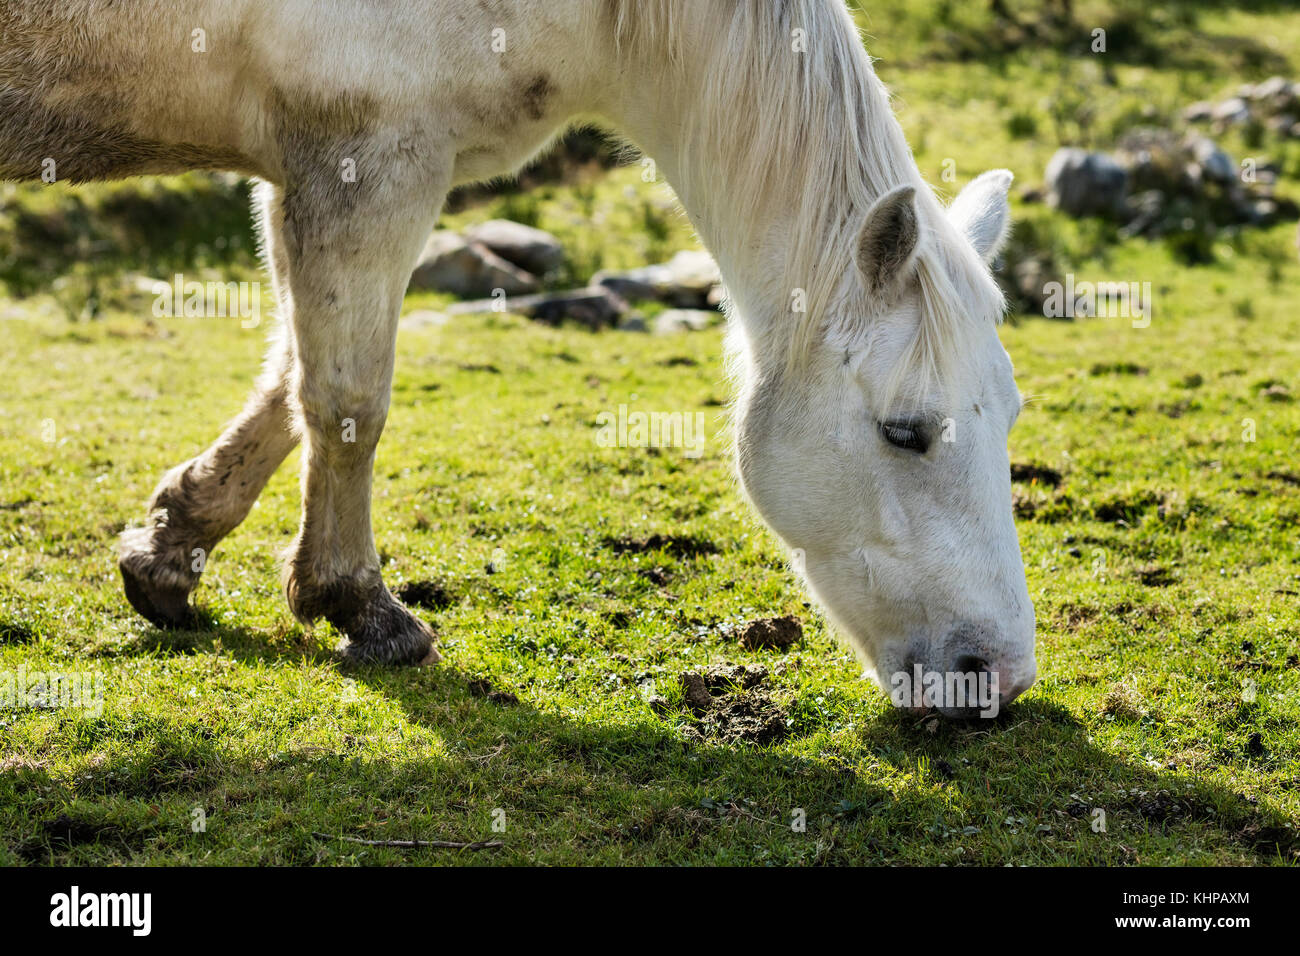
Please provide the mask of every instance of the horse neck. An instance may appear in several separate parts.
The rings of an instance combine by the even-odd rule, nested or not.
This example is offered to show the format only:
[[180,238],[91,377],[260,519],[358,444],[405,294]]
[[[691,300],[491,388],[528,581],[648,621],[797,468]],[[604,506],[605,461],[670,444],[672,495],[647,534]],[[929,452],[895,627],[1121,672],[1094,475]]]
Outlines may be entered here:
[[[898,123],[837,0],[803,0],[801,11],[819,19],[805,51],[796,53],[785,25],[774,16],[755,19],[748,43],[738,44],[728,28],[728,5],[700,3],[696,0],[641,0],[667,14],[653,30],[642,31],[619,52],[619,72],[624,78],[610,119],[650,157],[677,194],[704,243],[718,261],[733,307],[753,356],[773,365],[789,354],[800,323],[791,304],[800,293],[813,297],[813,286],[842,277],[850,264],[857,224],[872,200],[902,182],[922,183]],[[771,62],[777,57],[821,57],[801,75],[832,77],[835,90],[815,89],[786,63],[773,74]],[[764,76],[762,90],[733,80],[742,76]],[[828,299],[808,302],[809,309],[824,308]],[[733,38],[725,52],[718,48],[727,35]],[[825,155],[808,156],[807,145]],[[816,188],[825,179],[836,188]],[[771,78],[786,77],[786,88]]]

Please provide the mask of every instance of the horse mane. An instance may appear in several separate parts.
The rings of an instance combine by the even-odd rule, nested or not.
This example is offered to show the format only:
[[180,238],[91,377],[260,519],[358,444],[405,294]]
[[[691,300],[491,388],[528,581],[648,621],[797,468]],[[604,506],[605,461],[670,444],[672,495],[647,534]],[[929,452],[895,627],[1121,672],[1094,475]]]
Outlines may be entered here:
[[[979,255],[950,222],[941,203],[923,180],[854,21],[842,0],[612,0],[619,47],[654,51],[666,70],[683,71],[685,44],[700,43],[706,65],[678,114],[683,118],[682,150],[696,159],[681,163],[684,173],[730,183],[728,214],[741,223],[763,221],[763,207],[774,196],[792,198],[797,214],[789,224],[790,256],[783,279],[786,290],[804,289],[807,311],[795,314],[786,359],[795,368],[803,365],[818,341],[832,308],[846,317],[850,333],[862,331],[881,303],[837,300],[846,271],[855,267],[855,252],[868,209],[877,198],[899,185],[915,185],[923,238],[916,260],[922,319],[903,370],[946,378],[946,370],[962,351],[966,330],[1002,318],[1004,299]],[[796,30],[803,30],[805,53],[794,53]]]

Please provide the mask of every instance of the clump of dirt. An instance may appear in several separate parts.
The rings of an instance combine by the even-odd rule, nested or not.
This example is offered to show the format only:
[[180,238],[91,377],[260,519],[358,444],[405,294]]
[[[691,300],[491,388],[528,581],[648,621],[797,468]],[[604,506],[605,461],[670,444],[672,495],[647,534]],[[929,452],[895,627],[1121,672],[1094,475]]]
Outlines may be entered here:
[[37,638],[36,632],[26,624],[17,621],[0,619],[0,644],[26,644],[35,642]]
[[1107,375],[1125,375],[1144,376],[1149,373],[1149,369],[1131,362],[1096,363],[1092,366],[1089,373],[1092,377]]
[[1111,715],[1117,718],[1127,720],[1140,720],[1146,713],[1141,697],[1133,687],[1124,683],[1112,683],[1102,699],[1101,713]]
[[402,582],[395,590],[394,594],[405,606],[437,611],[445,609],[453,603],[455,599],[449,589],[439,582],[428,580]]
[[1176,579],[1174,575],[1169,569],[1157,564],[1151,563],[1137,569],[1136,576],[1143,585],[1149,587],[1165,587],[1174,583]]
[[1083,605],[1066,603],[1059,607],[1055,617],[1063,626],[1072,631],[1092,623],[1105,614],[1104,609],[1093,605]]
[[115,825],[72,818],[66,814],[60,814],[57,818],[41,822],[41,829],[45,839],[18,846],[17,853],[27,860],[33,862],[41,860],[52,850],[58,852],[80,845],[94,843],[106,836],[121,838],[123,834],[120,828]]
[[1090,814],[1091,806],[1073,795],[1072,796],[1071,802],[1066,805],[1065,811],[1071,817],[1075,819],[1080,819]]
[[1291,826],[1265,822],[1260,819],[1252,819],[1239,829],[1237,835],[1241,840],[1251,846],[1267,860],[1280,855],[1294,860],[1300,857],[1300,834]]
[[714,707],[715,697],[725,696],[737,689],[744,691],[755,688],[766,680],[769,671],[761,665],[743,665],[723,664],[710,666],[703,672],[684,672],[680,678],[686,704],[696,716],[702,716]]
[[[653,808],[649,812],[623,824],[603,830],[603,838],[621,841],[647,842],[661,836],[667,836],[684,839],[689,848],[697,846],[702,835],[716,823],[715,819],[698,808],[671,807],[667,808]],[[579,837],[584,842],[600,842],[590,837]]]
[[641,553],[653,552],[661,550],[675,558],[690,558],[702,555],[712,555],[720,553],[718,546],[707,538],[685,535],[665,535],[657,533],[645,537],[637,538],[626,536],[604,538],[602,543],[616,554]]
[[792,617],[785,617],[755,620],[746,625],[740,635],[739,640],[741,646],[751,650],[760,649],[785,649],[801,641],[803,637],[802,627],[799,621]]
[[1261,390],[1260,394],[1264,398],[1270,401],[1279,402],[1289,402],[1293,401],[1293,397],[1288,386],[1281,383],[1274,383]]
[[1011,466],[1011,481],[1032,484],[1037,484],[1054,488],[1059,487],[1063,481],[1063,476],[1059,471],[1043,465],[1014,463]]
[[1115,494],[1098,501],[1093,508],[1093,516],[1099,521],[1111,523],[1123,521],[1131,525],[1141,520],[1143,515],[1160,505],[1160,498],[1154,491],[1142,490],[1129,495]]
[[473,697],[485,698],[491,702],[505,706],[514,706],[519,704],[519,698],[511,692],[495,689],[487,679],[475,679],[468,684],[468,690]]
[[712,705],[712,697],[702,675],[694,672],[686,672],[681,675],[681,681],[685,703],[690,710],[698,715],[705,713]]
[[1039,509],[1038,503],[1028,496],[1024,495],[1013,489],[1012,496],[1013,511],[1017,519],[1031,519]]
[[782,741],[789,734],[788,715],[764,685],[768,675],[768,670],[760,665],[725,665],[712,665],[702,672],[685,672],[680,677],[686,707],[701,720],[698,728],[690,728],[688,734],[699,739],[708,739],[728,743],[746,742],[763,745]]
[[1271,471],[1265,476],[1270,479],[1280,481],[1286,484],[1300,486],[1300,475],[1279,471]]
[[91,822],[72,818],[64,813],[53,820],[43,822],[41,826],[50,845],[70,846],[94,842],[103,834],[115,832],[119,829],[115,825]]
[[1193,807],[1169,791],[1162,789],[1148,791],[1139,789],[1118,791],[1122,801],[1120,808],[1126,810],[1134,810],[1147,821],[1161,823],[1195,815]]
[[661,566],[657,566],[652,568],[645,568],[638,571],[637,574],[644,579],[659,587],[666,586],[672,579],[672,573]]
[[757,689],[746,694],[731,696],[720,706],[705,715],[702,722],[704,736],[715,738],[725,743],[746,742],[763,745],[779,742],[787,736],[789,731],[786,713],[772,700],[769,692],[764,689]]
[[634,614],[630,611],[626,609],[615,609],[602,614],[602,619],[612,627],[618,630],[624,630],[629,627],[634,618]]

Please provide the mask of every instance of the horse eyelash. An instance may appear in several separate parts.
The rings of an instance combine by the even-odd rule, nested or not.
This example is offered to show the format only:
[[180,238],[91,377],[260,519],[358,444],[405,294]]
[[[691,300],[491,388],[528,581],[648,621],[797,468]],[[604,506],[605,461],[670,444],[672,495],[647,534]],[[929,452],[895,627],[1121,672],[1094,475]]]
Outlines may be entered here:
[[[919,454],[925,454],[928,450],[930,442],[922,424],[918,422],[883,421],[878,423],[878,430],[884,440],[892,446],[902,450],[913,451]],[[907,432],[911,437],[908,442],[897,442],[890,436],[892,432]]]

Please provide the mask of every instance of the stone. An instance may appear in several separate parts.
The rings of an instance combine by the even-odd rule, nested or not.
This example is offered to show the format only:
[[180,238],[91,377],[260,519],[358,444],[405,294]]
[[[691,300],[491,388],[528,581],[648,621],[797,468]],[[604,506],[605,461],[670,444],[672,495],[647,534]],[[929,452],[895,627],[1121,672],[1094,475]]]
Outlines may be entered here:
[[1249,94],[1249,98],[1255,101],[1265,103],[1271,106],[1284,108],[1292,103],[1297,97],[1297,85],[1280,76],[1274,76],[1254,86]]
[[622,317],[617,324],[617,329],[624,332],[649,333],[649,326],[644,317],[638,313],[631,313]]
[[1128,186],[1128,173],[1110,154],[1092,153],[1078,148],[1068,147],[1056,151],[1045,172],[1048,204],[1072,216],[1101,215],[1114,215],[1122,209]]
[[1232,158],[1211,139],[1204,136],[1195,136],[1189,139],[1187,145],[1192,157],[1202,172],[1205,178],[1211,181],[1223,184],[1235,181],[1237,177],[1237,168]]
[[455,304],[446,311],[453,315],[507,312],[522,315],[540,322],[553,325],[572,320],[594,330],[614,326],[628,311],[627,303],[608,289],[589,287],[582,289],[554,292],[503,299],[488,299]]
[[452,231],[440,230],[430,236],[411,278],[411,288],[448,292],[463,298],[487,297],[501,290],[507,295],[520,295],[534,292],[541,286],[535,277],[502,258],[480,243],[469,241]]
[[562,266],[565,260],[565,251],[561,242],[548,232],[508,220],[492,220],[465,230],[464,238],[472,243],[480,243],[505,260],[535,276],[545,276]]
[[1240,97],[1234,97],[1216,104],[1211,111],[1211,118],[1217,123],[1224,126],[1246,123],[1250,118],[1250,108],[1248,103]]
[[654,327],[655,335],[666,335],[694,331],[702,331],[717,323],[719,316],[717,312],[693,309],[674,309],[665,311],[656,317]]
[[710,297],[721,284],[721,277],[716,264],[711,255],[702,251],[683,251],[674,256],[670,261],[623,272],[603,271],[593,278],[593,284],[606,287],[628,301],[660,301],[678,308],[691,309],[702,309],[708,306]]

